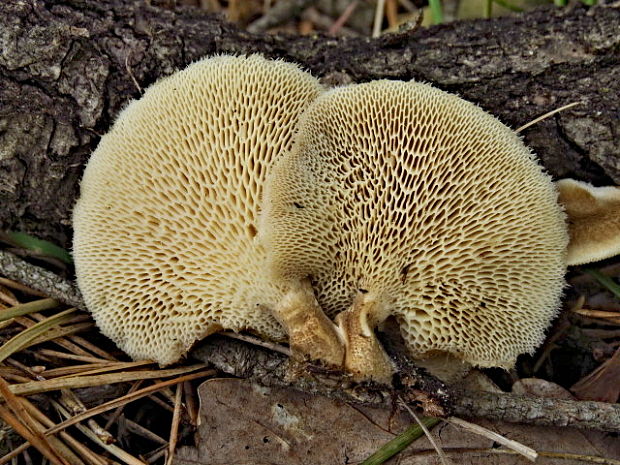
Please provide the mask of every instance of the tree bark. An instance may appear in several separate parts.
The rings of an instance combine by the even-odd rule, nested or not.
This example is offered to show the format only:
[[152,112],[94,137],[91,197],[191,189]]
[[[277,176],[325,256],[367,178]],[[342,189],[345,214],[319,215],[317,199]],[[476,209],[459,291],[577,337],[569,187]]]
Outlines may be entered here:
[[159,9],[141,2],[114,0],[9,0],[0,3],[0,206],[0,229],[22,230],[68,247],[71,238],[70,217],[83,167],[101,134],[106,132],[123,106],[154,81],[206,55],[258,53],[299,63],[327,82],[358,82],[382,78],[427,81],[476,103],[515,128],[544,113],[573,101],[579,104],[524,131],[525,140],[540,157],[546,168],[556,177],[574,177],[600,184],[620,183],[620,10],[617,6],[546,8],[515,17],[454,23],[385,36],[379,39],[279,36],[246,33],[216,16],[191,8]]

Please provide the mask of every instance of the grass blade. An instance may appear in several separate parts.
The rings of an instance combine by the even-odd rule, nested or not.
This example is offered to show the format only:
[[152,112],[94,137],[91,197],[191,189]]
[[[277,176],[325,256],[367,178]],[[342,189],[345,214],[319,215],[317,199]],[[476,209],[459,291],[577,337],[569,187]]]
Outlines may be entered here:
[[[361,465],[380,465],[407,447],[415,440],[422,436],[424,432],[418,424],[412,424],[409,428],[387,443],[361,463]],[[439,423],[442,419],[430,417],[425,417],[420,420],[428,429]]]
[[482,17],[486,19],[491,18],[492,14],[493,0],[485,0],[483,6],[483,15]]
[[74,308],[70,308],[53,316],[49,317],[22,331],[0,347],[0,362],[17,352],[31,345],[36,339],[55,326],[68,322],[73,318],[73,313],[78,310]]
[[54,299],[46,298],[14,306],[0,312],[0,321],[5,321],[16,317],[54,308],[58,307],[60,303]]
[[513,4],[505,0],[491,0],[495,3],[502,7],[514,12],[520,13],[524,11],[524,9]]
[[429,0],[429,5],[431,13],[431,19],[432,17],[433,24],[441,24],[443,21],[443,16],[441,2],[440,0]]
[[64,249],[48,241],[42,240],[21,232],[7,232],[3,234],[9,239],[7,240],[19,247],[26,249],[38,255],[42,255],[55,258],[69,265],[74,264],[71,255]]
[[593,277],[602,285],[611,292],[620,300],[620,286],[610,277],[604,274],[597,269],[593,268],[583,268],[583,271]]

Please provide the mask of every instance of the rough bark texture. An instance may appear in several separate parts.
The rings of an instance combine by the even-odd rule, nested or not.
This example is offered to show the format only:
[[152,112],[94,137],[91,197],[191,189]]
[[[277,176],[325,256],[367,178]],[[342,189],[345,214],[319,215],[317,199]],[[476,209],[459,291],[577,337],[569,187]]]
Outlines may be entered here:
[[288,360],[283,355],[249,346],[239,341],[224,340],[216,336],[208,339],[192,354],[197,358],[214,366],[224,372],[239,377],[249,379],[266,386],[291,387],[309,393],[322,395],[338,400],[358,402],[364,405],[387,407],[392,406],[396,394],[404,398],[408,404],[422,406],[427,415],[443,415],[451,413],[468,418],[479,418],[537,425],[569,426],[584,429],[595,429],[612,432],[620,432],[620,404],[586,401],[578,401],[520,396],[511,394],[474,391],[452,391],[448,388],[428,392],[433,380],[422,372],[405,373],[399,372],[397,378],[411,377],[415,379],[406,386],[397,387],[395,391],[384,387],[374,386],[347,386],[341,382],[326,385],[324,376],[298,378],[293,381],[287,378]]
[[1,275],[39,291],[43,291],[48,296],[70,305],[84,310],[85,308],[81,294],[76,286],[53,272],[36,266],[29,266],[23,261],[13,254],[0,250],[0,271]]
[[547,169],[556,177],[571,176],[599,183],[620,182],[620,9],[614,7],[543,9],[517,17],[449,24],[371,40],[366,38],[290,37],[250,34],[224,22],[221,18],[191,9],[165,10],[147,6],[142,2],[85,0],[11,0],[0,2],[0,206],[0,228],[22,230],[67,246],[70,242],[70,215],[84,163],[121,108],[155,80],[203,56],[216,53],[258,53],[299,63],[329,82],[364,81],[381,78],[423,80],[457,93],[490,111],[515,128],[543,113],[576,100],[582,104],[524,131],[525,141],[538,153]]

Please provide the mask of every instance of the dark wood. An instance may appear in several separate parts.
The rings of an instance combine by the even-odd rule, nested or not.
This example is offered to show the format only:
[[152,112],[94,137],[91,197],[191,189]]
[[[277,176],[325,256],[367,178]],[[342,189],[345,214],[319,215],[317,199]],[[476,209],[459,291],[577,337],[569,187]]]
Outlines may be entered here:
[[583,104],[524,131],[525,140],[539,155],[547,169],[556,177],[570,176],[600,184],[620,183],[620,10],[616,7],[551,7],[515,17],[455,23],[388,36],[379,39],[275,36],[245,32],[215,16],[195,9],[178,8],[173,11],[147,6],[145,2],[113,0],[6,0],[0,3],[0,206],[0,228],[26,231],[68,247],[71,239],[70,216],[84,164],[102,134],[106,132],[123,106],[161,76],[167,75],[201,57],[217,53],[258,53],[300,63],[327,82],[357,82],[383,78],[423,80],[446,90],[456,92],[494,114],[513,128],[564,104],[577,101]]

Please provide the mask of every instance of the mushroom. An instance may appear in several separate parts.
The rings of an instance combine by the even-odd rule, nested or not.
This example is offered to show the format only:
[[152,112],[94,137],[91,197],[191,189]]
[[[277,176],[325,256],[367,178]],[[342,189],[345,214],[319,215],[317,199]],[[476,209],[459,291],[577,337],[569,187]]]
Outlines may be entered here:
[[620,253],[620,188],[614,186],[602,187],[595,187],[587,183],[571,179],[564,179],[557,182],[559,193],[559,201],[563,205],[568,216],[568,224],[570,236],[567,259],[568,265],[577,265],[605,259]]
[[541,342],[551,319],[556,315],[564,283],[568,236],[556,189],[532,153],[513,131],[473,104],[425,84],[384,80],[334,89],[321,95],[303,114],[292,151],[278,161],[268,178],[261,222],[263,241],[270,250],[269,268],[274,280],[289,283],[311,277],[320,306],[337,322],[345,342],[345,368],[356,377],[388,381],[394,369],[373,331],[389,315],[395,315],[412,356],[423,359],[443,352],[480,367],[512,367],[519,353],[532,352]]
[[343,351],[333,326],[316,305],[309,283],[299,282],[295,288],[285,288],[271,281],[264,273],[265,251],[257,240],[258,215],[265,178],[274,160],[289,149],[299,114],[323,91],[318,81],[295,65],[254,56],[246,57],[219,56],[201,60],[151,86],[141,99],[128,105],[92,154],[81,184],[81,195],[74,211],[74,255],[79,288],[100,329],[134,359],[148,358],[165,365],[179,360],[194,342],[220,329],[250,330],[270,339],[284,339],[287,320],[283,329],[271,310],[295,304],[298,314],[293,324],[324,325],[334,346],[317,344],[316,330],[309,338],[301,327],[291,329],[291,344],[300,354],[341,363]]

